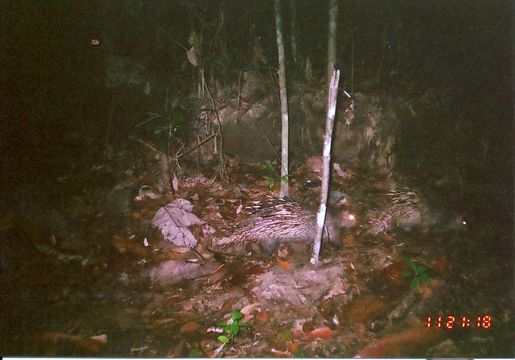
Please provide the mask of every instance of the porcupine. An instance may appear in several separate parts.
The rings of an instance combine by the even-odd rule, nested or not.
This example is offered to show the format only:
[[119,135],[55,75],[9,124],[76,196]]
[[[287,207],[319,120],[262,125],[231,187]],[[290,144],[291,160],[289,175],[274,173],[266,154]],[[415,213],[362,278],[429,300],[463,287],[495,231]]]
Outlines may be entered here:
[[438,231],[458,230],[466,230],[467,222],[464,217],[442,211],[438,211],[429,206],[428,202],[416,191],[408,187],[401,187],[390,190],[387,194],[388,198],[388,204],[383,208],[370,210],[365,217],[365,221],[369,225],[368,232],[376,235],[383,232],[387,232],[393,228],[397,227],[405,231],[410,231],[416,228],[431,228]]
[[[312,244],[317,232],[317,214],[289,198],[271,197],[266,200],[252,207],[253,214],[237,227],[234,234],[219,245],[223,248],[238,246],[244,246],[249,243],[256,243],[262,251],[270,254],[282,243],[297,243]],[[355,221],[352,215],[344,210],[339,221],[327,212],[323,233],[323,241],[328,241],[338,248],[340,244],[339,227],[349,227],[354,225]]]

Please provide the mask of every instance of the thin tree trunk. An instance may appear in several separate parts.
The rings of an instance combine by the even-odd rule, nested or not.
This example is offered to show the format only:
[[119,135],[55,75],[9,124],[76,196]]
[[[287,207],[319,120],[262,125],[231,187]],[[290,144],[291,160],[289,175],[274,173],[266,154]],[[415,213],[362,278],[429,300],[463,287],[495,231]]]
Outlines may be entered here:
[[288,187],[288,138],[289,134],[287,96],[285,66],[285,57],[284,44],[282,30],[281,4],[280,0],[275,0],[274,3],[275,12],[276,32],[278,52],[279,74],[280,98],[280,102],[282,125],[281,161],[281,188],[280,192],[282,196],[288,196],[289,192]]
[[289,3],[290,12],[289,10],[290,15],[289,19],[290,19],[289,25],[290,23],[290,29],[291,49],[292,53],[293,61],[296,66],[297,62],[297,34],[296,27],[297,29],[296,11],[296,7],[295,0],[290,0]]
[[317,215],[317,234],[313,244],[313,253],[310,261],[312,265],[317,265],[319,258],[322,237],[324,230],[324,226],[326,215],[326,207],[328,195],[330,168],[330,156],[332,141],[333,128],[336,110],[338,89],[340,70],[334,70],[330,81],[328,95],[328,102],[326,124],[326,128],[324,137],[323,158],[323,167],[321,191],[321,201],[319,211]]
[[328,62],[327,75],[328,83],[330,82],[336,62],[336,57],[337,49],[336,45],[337,35],[337,24],[338,8],[338,4],[337,0],[330,0],[329,5],[329,19],[328,42]]

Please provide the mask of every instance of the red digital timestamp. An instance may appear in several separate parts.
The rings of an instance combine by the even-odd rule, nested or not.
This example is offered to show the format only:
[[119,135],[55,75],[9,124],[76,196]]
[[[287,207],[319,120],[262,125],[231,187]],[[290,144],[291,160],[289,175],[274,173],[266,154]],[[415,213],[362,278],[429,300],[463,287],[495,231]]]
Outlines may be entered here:
[[425,327],[430,328],[451,330],[464,329],[469,329],[473,328],[478,329],[483,329],[487,330],[492,328],[493,318],[491,315],[478,315],[473,317],[464,315],[460,316],[450,315],[443,316],[427,316],[425,319]]

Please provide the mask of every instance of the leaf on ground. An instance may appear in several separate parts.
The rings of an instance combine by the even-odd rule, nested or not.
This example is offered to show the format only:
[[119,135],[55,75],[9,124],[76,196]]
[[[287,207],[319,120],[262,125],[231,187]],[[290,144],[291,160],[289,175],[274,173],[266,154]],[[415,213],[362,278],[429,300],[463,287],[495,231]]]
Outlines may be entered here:
[[231,297],[226,300],[226,301],[222,306],[221,310],[220,308],[220,313],[226,313],[232,310],[232,307],[235,303],[237,299],[235,297]]
[[180,333],[184,333],[193,332],[197,330],[201,327],[197,322],[193,321],[188,321],[182,325],[180,329]]
[[288,346],[288,349],[291,354],[296,354],[298,352],[299,348],[299,344],[297,342],[293,341],[291,341]]
[[291,264],[290,262],[285,260],[281,260],[279,257],[277,260],[277,265],[281,268],[285,270],[289,270],[291,268]]
[[417,324],[413,328],[405,330],[401,332],[384,336],[384,337],[374,341],[361,350],[355,357],[363,358],[368,357],[380,358],[383,357],[391,357],[408,356],[418,349],[421,349],[427,347],[440,340],[446,334],[443,332],[425,328],[422,324]]
[[253,318],[253,313],[256,309],[260,308],[260,303],[253,303],[247,305],[240,310],[240,312],[244,315],[243,322],[247,322]]
[[242,317],[243,319],[244,314],[243,314],[239,311],[232,311],[231,314],[231,319],[235,321],[240,320]]
[[261,322],[265,322],[269,321],[270,316],[268,312],[264,311],[258,311],[260,312],[256,312],[254,315],[257,320]]
[[134,255],[138,257],[146,257],[150,254],[150,250],[142,244],[138,242],[115,234],[112,236],[111,241],[112,245],[116,248],[119,253],[128,253]]
[[371,294],[369,295],[365,295],[356,299],[350,306],[350,308],[346,311],[344,316],[345,322],[349,324],[353,327],[357,326],[359,324],[364,324],[381,314],[385,311],[386,305],[382,299],[377,296]]
[[188,227],[192,225],[201,225],[205,223],[192,213],[193,206],[187,199],[177,199],[160,208],[156,213],[152,221],[152,225],[160,230],[165,240],[172,242],[175,246],[194,247],[197,245],[197,241]]
[[338,280],[334,282],[331,288],[328,292],[323,298],[322,300],[324,301],[332,298],[339,295],[346,293],[347,288],[346,287],[343,281],[344,280],[339,279]]
[[306,335],[312,339],[322,339],[326,340],[332,338],[334,333],[329,327],[322,327],[313,330],[307,333],[309,334]]
[[449,259],[445,256],[440,256],[432,261],[430,265],[431,270],[439,274],[444,274],[447,270],[449,267]]
[[228,337],[224,335],[221,335],[217,337],[218,340],[224,344],[227,344],[229,342],[229,338]]

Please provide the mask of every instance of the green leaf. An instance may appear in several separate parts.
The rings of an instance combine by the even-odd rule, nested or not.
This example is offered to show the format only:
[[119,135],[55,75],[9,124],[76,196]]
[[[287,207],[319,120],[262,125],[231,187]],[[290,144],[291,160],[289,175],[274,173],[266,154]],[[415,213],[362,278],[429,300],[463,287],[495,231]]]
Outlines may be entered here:
[[271,162],[267,162],[263,164],[262,165],[262,169],[264,170],[271,171],[271,172],[275,170],[276,166]]
[[229,330],[232,335],[235,336],[239,333],[240,328],[238,324],[239,323],[234,323],[230,325]]
[[228,337],[224,335],[219,335],[217,339],[221,342],[225,344],[229,343],[229,341],[230,341]]
[[419,274],[423,273],[427,273],[427,267],[423,265],[418,265],[417,268],[417,273]]
[[428,272],[423,272],[425,273],[420,274],[419,278],[421,282],[421,283],[425,284],[429,284],[430,282],[430,278],[429,274],[426,273]]
[[413,272],[409,271],[404,271],[403,270],[402,275],[404,278],[409,278],[413,276],[414,275]]
[[416,265],[411,258],[407,257],[404,256],[403,259],[410,269],[412,269],[415,273],[416,271]]
[[414,277],[411,282],[411,285],[410,285],[412,289],[416,289],[419,288],[420,284],[419,279],[415,277]]
[[267,182],[268,186],[271,188],[273,187],[275,183],[275,179],[272,177],[267,176],[263,176],[263,177]]
[[241,319],[245,316],[239,311],[233,311],[232,310],[231,315],[232,320],[236,321]]

